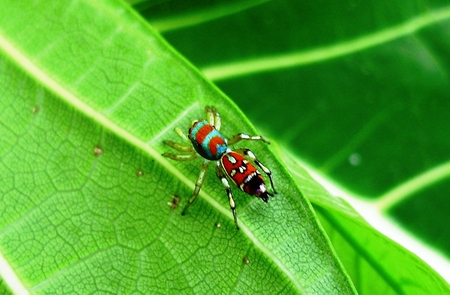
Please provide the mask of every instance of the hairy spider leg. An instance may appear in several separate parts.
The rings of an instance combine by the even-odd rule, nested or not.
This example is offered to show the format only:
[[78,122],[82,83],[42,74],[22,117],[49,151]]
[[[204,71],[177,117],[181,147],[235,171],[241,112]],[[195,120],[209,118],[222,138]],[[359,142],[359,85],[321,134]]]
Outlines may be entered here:
[[194,152],[194,149],[192,145],[187,145],[178,143],[168,140],[164,140],[163,143],[170,146],[171,147],[176,150],[183,152]]
[[206,115],[207,120],[210,125],[215,127],[216,130],[220,131],[221,123],[220,116],[215,107],[210,106],[206,106],[208,107],[205,107]]
[[215,113],[216,111],[214,107],[212,107],[206,106],[205,109],[207,122],[212,126],[215,126],[215,118],[214,120]]
[[167,157],[174,160],[179,161],[188,161],[196,159],[199,157],[197,153],[181,154],[163,153],[162,156]]
[[277,194],[277,192],[275,188],[274,187],[271,171],[260,161],[257,158],[254,154],[250,149],[237,149],[233,151],[246,156],[247,156],[259,167],[263,170],[263,171],[269,178],[274,194]]
[[163,153],[162,155],[165,157],[171,158],[171,159],[179,161],[187,161],[195,159],[199,157],[194,148],[187,137],[181,130],[181,129],[177,127],[177,128],[174,129],[177,134],[184,140],[190,143],[188,144],[183,144],[175,142],[168,140],[164,140],[163,143],[178,151],[183,152],[185,153],[183,154]]
[[205,109],[206,111],[208,120],[210,125],[214,126],[216,130],[220,131],[221,125],[221,120],[220,115],[215,108],[216,107],[208,107],[208,105]]
[[187,210],[197,197],[200,191],[206,176],[206,174],[209,164],[210,161],[206,160],[205,160],[200,169],[199,175],[197,179],[195,184],[195,188],[193,193],[187,204],[185,206],[182,212],[182,215],[186,215],[185,214]]
[[216,161],[216,174],[219,179],[220,179],[222,183],[225,188],[229,201],[230,207],[233,214],[235,224],[237,229],[239,230],[239,225],[238,227],[236,208],[235,202],[233,197],[232,192],[227,179],[224,174],[223,169],[220,165],[220,162]]
[[174,131],[184,140],[190,143],[190,141],[186,135],[187,134],[184,134],[182,130],[180,129],[182,128],[177,127],[173,129],[175,130]]
[[247,140],[252,141],[259,140],[265,142],[266,144],[270,144],[270,142],[263,137],[258,135],[259,136],[251,136],[243,133],[239,133],[228,140],[228,144],[231,145],[236,143],[242,140]]

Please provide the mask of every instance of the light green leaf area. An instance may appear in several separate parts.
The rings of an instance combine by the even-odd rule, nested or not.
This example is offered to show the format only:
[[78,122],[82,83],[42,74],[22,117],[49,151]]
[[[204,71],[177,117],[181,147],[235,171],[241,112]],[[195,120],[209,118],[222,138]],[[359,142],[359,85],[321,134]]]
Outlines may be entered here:
[[193,189],[202,160],[184,163],[171,161],[160,155],[169,149],[161,143],[165,139],[181,141],[172,129],[177,126],[187,130],[192,120],[203,118],[205,105],[215,105],[221,113],[224,134],[231,135],[240,132],[257,133],[244,116],[228,99],[173,50],[135,13],[120,2],[87,1],[51,1],[9,1],[0,3],[0,76],[0,135],[0,254],[0,268],[3,280],[17,293],[27,291],[33,294],[70,293],[211,294],[219,292],[237,294],[355,294],[354,289],[304,197],[283,166],[263,143],[246,143],[272,171],[279,194],[267,204],[239,192],[233,186],[241,231],[236,231],[224,188],[216,178],[212,168],[197,201],[183,218],[180,208],[170,209],[174,194],[181,198],[180,206],[184,206]]

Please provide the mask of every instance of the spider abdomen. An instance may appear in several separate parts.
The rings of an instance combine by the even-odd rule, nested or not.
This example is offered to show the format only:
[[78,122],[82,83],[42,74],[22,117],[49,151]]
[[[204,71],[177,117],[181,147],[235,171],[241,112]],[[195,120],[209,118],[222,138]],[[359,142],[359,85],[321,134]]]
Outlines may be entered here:
[[241,154],[231,151],[222,156],[220,160],[222,166],[224,170],[233,183],[243,191],[247,194],[260,197],[266,202],[268,198],[267,195],[268,194],[264,180],[257,168],[244,157]]

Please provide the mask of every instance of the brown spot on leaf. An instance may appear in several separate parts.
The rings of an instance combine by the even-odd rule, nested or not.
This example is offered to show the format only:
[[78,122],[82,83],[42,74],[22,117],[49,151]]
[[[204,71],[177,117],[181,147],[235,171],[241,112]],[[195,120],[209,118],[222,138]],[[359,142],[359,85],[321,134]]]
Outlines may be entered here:
[[180,197],[176,195],[172,195],[172,201],[167,203],[172,210],[175,210],[178,206],[180,199]]
[[101,155],[103,153],[103,149],[97,146],[94,148],[94,154],[97,156]]

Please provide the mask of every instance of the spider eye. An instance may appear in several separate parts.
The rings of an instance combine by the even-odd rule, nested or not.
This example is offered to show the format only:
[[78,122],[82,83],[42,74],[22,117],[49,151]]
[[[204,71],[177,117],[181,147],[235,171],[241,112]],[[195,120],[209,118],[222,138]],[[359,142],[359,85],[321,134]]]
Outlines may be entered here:
[[191,126],[193,126],[200,121],[196,120],[193,120],[191,124]]

